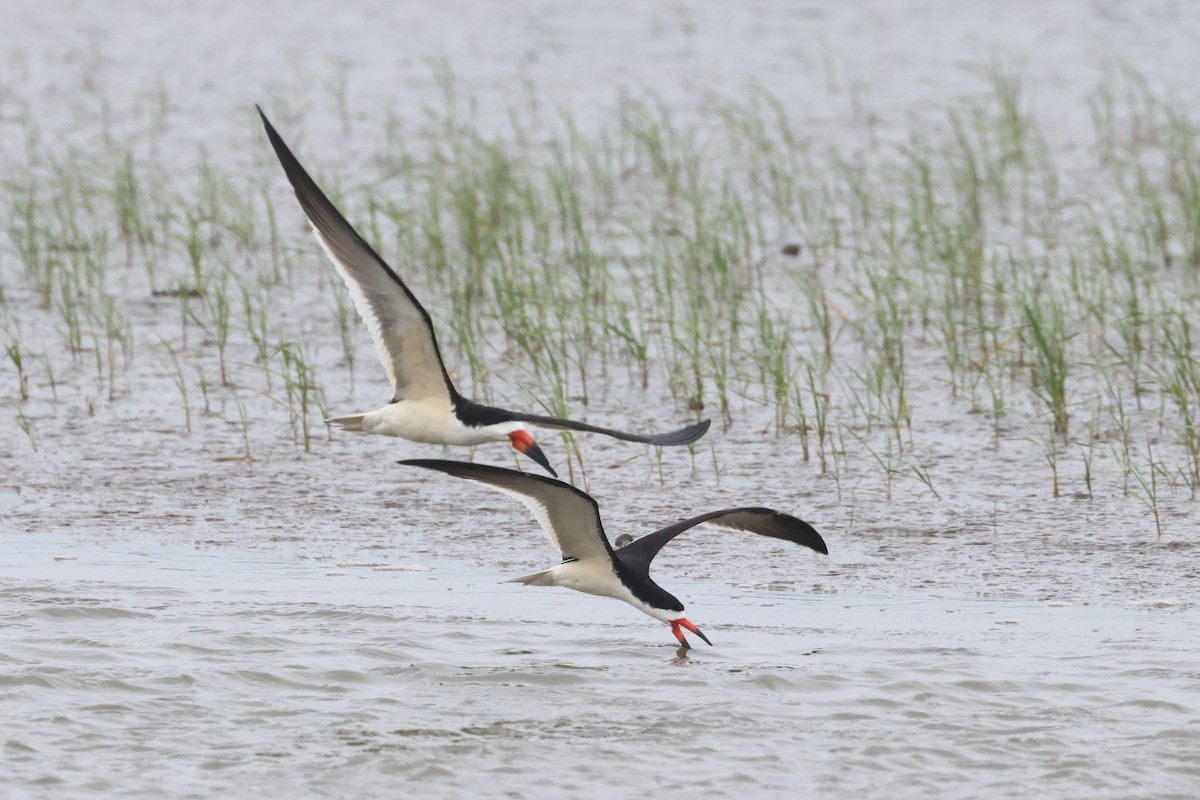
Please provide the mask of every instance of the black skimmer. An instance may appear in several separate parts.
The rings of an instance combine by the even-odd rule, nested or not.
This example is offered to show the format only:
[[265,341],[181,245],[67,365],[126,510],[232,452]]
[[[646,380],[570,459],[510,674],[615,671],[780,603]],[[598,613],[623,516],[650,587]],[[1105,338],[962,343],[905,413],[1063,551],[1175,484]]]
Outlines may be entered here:
[[626,441],[662,446],[687,445],[701,438],[710,426],[708,419],[673,432],[656,435],[638,435],[564,419],[512,411],[475,403],[457,392],[443,364],[430,316],[397,274],[354,229],[310,177],[256,105],[270,141],[321,246],[347,286],[359,314],[368,327],[394,390],[391,402],[375,411],[331,418],[325,421],[350,431],[395,436],[417,442],[466,446],[508,440],[513,447],[556,476],[546,457],[522,423],[543,427],[598,433]]
[[826,543],[815,529],[801,519],[766,508],[754,507],[727,509],[703,514],[673,524],[613,549],[604,533],[597,503],[590,495],[562,481],[492,466],[440,460],[416,459],[397,463],[441,471],[453,476],[477,482],[518,498],[527,506],[562,555],[562,563],[551,568],[507,581],[538,586],[562,586],[591,594],[616,598],[671,626],[672,632],[683,647],[690,647],[682,630],[689,630],[711,646],[707,637],[686,617],[681,602],[654,582],[649,575],[650,563],[665,544],[688,529],[705,522],[727,528],[746,531],[791,542],[827,555]]

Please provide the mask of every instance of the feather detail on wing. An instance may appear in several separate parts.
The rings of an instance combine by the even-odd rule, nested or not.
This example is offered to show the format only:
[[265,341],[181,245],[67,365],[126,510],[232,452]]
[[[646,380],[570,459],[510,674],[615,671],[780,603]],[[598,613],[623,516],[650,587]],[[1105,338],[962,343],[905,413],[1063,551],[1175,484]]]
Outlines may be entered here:
[[429,315],[399,277],[347,221],[307,173],[259,108],[269,139],[321,246],[346,284],[358,312],[369,330],[393,388],[393,400],[438,398],[452,400],[456,395],[442,362]]
[[441,460],[417,459],[397,462],[444,472],[453,476],[477,482],[518,499],[528,508],[565,560],[608,559],[612,551],[604,534],[596,501],[584,492],[555,479],[493,466]]

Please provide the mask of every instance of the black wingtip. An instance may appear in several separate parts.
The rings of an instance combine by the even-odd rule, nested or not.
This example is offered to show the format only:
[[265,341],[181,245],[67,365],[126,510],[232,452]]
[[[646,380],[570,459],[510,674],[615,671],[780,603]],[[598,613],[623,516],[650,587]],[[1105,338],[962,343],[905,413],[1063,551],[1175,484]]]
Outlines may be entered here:
[[463,462],[440,459],[427,459],[420,458],[399,460],[395,463],[404,466],[412,466],[454,474],[463,471],[477,468],[485,470],[490,469],[501,469],[494,467],[489,467],[485,465],[478,465],[467,462]]
[[492,467],[465,462],[454,461],[439,459],[406,459],[395,462],[399,465],[416,467],[444,473],[456,477],[470,479],[474,477],[471,473],[486,473],[491,470],[500,470],[501,468]]
[[258,104],[254,105],[259,114],[269,141],[279,160],[303,207],[305,206],[305,199],[301,190],[301,185],[312,184],[312,188],[320,195],[320,191],[297,160]]
[[657,446],[679,446],[691,444],[704,436],[711,426],[711,419],[707,419],[672,432],[648,437],[647,443]]
[[[570,485],[553,478],[542,476],[532,472],[524,472],[507,468],[490,465],[440,459],[405,459],[396,461],[397,465],[408,466],[413,466],[442,472],[456,477],[480,480],[483,475],[491,477],[509,475],[554,484],[558,484],[573,489]],[[546,467],[553,473],[552,468]]]
[[789,538],[795,543],[809,548],[823,555],[828,555],[828,549],[825,541],[818,531],[810,524],[803,520],[791,515],[775,511],[774,513],[776,520],[789,535],[780,538]]
[[261,106],[256,102],[254,106],[259,115],[262,122],[270,138],[274,138],[277,134],[273,126],[265,114]]
[[826,543],[821,535],[811,524],[791,515],[775,512],[782,525],[791,531],[796,543],[809,548],[823,555],[828,555],[828,549]]

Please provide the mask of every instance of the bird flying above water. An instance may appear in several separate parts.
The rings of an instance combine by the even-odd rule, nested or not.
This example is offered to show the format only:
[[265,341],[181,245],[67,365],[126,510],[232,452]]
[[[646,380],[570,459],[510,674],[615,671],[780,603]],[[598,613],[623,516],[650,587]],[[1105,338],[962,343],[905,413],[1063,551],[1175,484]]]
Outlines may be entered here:
[[552,568],[508,581],[538,586],[562,586],[591,594],[616,598],[671,626],[672,632],[683,647],[690,647],[682,630],[694,633],[711,646],[707,637],[686,617],[682,603],[649,578],[649,567],[656,554],[676,536],[702,523],[759,534],[804,546],[823,554],[829,552],[821,536],[811,525],[793,516],[762,507],[733,508],[706,513],[672,524],[614,549],[606,538],[596,501],[585,492],[559,480],[492,466],[442,460],[416,459],[397,463],[435,470],[478,483],[517,498],[527,506],[562,556],[562,562]]
[[417,442],[467,446],[507,440],[514,449],[535,461],[552,475],[557,474],[524,425],[597,433],[627,441],[662,446],[687,445],[699,439],[709,429],[710,419],[665,434],[638,435],[570,420],[481,405],[459,394],[445,369],[429,314],[396,273],[356,231],[314,182],[275,130],[261,109],[256,105],[270,141],[318,241],[347,286],[358,313],[367,326],[392,385],[392,401],[375,411],[329,418],[326,422],[350,431],[395,436]]

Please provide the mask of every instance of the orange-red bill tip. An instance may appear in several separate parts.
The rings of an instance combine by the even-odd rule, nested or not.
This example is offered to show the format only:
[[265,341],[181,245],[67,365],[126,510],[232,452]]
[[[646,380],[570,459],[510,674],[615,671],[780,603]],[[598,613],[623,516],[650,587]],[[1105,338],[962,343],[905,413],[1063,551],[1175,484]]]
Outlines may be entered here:
[[671,622],[672,631],[681,644],[686,647],[690,647],[683,635],[681,628],[684,628],[700,637],[700,639],[710,646],[712,646],[711,642],[695,625],[685,618],[681,618]]
[[547,458],[541,449],[534,441],[531,435],[526,430],[517,430],[508,434],[512,447],[519,452],[529,457],[549,472],[551,476],[557,477],[556,471],[551,467]]

